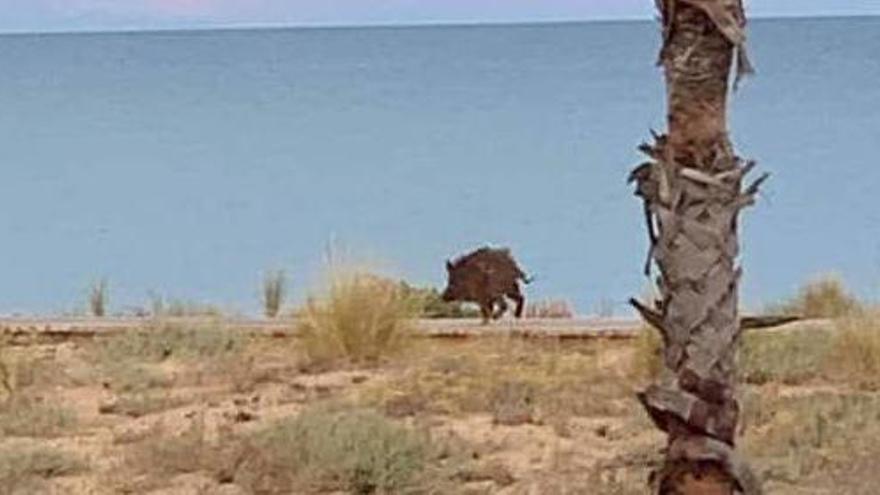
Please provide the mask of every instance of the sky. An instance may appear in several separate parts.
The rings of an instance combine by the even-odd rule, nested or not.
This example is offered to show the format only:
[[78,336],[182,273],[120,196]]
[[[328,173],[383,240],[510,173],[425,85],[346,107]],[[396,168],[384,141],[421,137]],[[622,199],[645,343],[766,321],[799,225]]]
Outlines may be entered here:
[[[0,0],[0,32],[85,31],[265,26],[361,25],[557,21],[650,18],[653,14],[653,0]],[[754,17],[862,15],[880,15],[880,3],[876,0],[756,0],[748,7]]]

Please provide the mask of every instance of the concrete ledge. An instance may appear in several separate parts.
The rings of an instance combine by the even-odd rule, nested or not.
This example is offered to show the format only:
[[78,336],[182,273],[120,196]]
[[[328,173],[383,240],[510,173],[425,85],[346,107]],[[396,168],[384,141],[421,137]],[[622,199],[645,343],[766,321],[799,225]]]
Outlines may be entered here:
[[[282,338],[295,337],[297,320],[292,318],[274,320],[237,318],[181,317],[155,319],[151,318],[111,317],[107,318],[0,318],[0,334],[19,338],[32,337],[53,340],[100,337],[131,331],[144,331],[161,324],[200,326],[219,326],[268,337]],[[455,319],[419,320],[416,325],[425,337],[437,338],[516,337],[523,338],[578,339],[625,339],[637,337],[644,324],[636,318],[575,318],[571,319],[527,319],[519,320],[507,319],[484,325],[477,319]],[[828,328],[832,323],[827,320],[806,320],[765,328],[761,331],[792,331]]]

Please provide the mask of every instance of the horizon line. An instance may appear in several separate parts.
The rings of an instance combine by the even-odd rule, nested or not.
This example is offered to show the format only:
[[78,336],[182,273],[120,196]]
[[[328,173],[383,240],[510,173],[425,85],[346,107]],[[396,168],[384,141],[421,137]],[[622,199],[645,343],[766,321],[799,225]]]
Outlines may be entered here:
[[[316,30],[390,29],[437,28],[504,27],[587,24],[601,24],[657,22],[655,17],[623,17],[617,18],[567,19],[506,20],[468,21],[381,22],[355,23],[305,23],[301,24],[245,23],[167,27],[138,27],[63,29],[29,30],[0,30],[0,36],[55,35],[122,34],[147,34],[234,31],[243,31]],[[821,14],[817,15],[775,15],[750,17],[751,21],[834,19],[864,19],[879,18],[880,14]]]

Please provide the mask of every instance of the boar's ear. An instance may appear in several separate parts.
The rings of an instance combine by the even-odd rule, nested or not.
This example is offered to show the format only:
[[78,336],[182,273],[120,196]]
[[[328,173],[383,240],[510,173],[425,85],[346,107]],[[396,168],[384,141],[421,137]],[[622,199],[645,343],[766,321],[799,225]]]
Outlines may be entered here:
[[446,261],[446,266],[447,272],[451,272],[453,268],[453,265],[451,261],[449,260]]

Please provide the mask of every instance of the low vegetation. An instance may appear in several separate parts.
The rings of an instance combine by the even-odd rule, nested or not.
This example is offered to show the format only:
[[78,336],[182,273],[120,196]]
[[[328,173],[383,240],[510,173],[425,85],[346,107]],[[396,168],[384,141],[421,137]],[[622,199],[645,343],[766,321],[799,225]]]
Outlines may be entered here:
[[225,316],[224,311],[219,307],[215,305],[188,300],[176,299],[167,300],[163,297],[155,294],[150,297],[150,310],[147,314],[155,319],[168,318],[221,318]]
[[797,490],[796,485],[812,488],[817,493],[871,493],[863,488],[877,486],[880,476],[875,469],[865,469],[880,453],[875,440],[880,436],[880,399],[875,395],[855,395],[832,391],[819,392],[814,394],[780,394],[767,391],[754,391],[745,404],[743,421],[747,428],[743,441],[745,450],[757,467],[769,493],[806,493]]
[[158,362],[172,358],[183,359],[215,358],[242,350],[245,345],[245,336],[240,332],[226,326],[220,321],[196,322],[179,322],[159,318],[153,321],[143,330],[116,335],[102,342],[98,349],[99,353],[97,357],[101,362],[108,364],[116,364],[135,361]]
[[602,372],[601,362],[604,358],[593,345],[568,343],[564,351],[555,343],[546,343],[509,341],[480,346],[476,344],[462,347],[459,351],[439,353],[433,350],[433,343],[413,354],[411,358],[421,364],[408,366],[407,371],[364,392],[363,399],[369,404],[383,406],[391,415],[404,416],[426,413],[457,416],[478,413],[491,415],[494,422],[500,424],[555,423],[574,416],[587,417],[622,414],[630,398],[631,387],[623,372]]
[[615,313],[615,307],[616,305],[614,300],[606,297],[601,297],[595,304],[594,313],[595,311],[596,316],[603,318],[610,318],[614,317]]
[[104,317],[106,314],[109,296],[109,288],[106,279],[102,279],[92,284],[89,291],[89,307],[92,316],[99,317]]
[[810,333],[808,339],[803,333],[786,333],[782,334],[755,332],[748,332],[743,339],[738,352],[738,372],[742,382],[759,385],[775,382],[791,385],[800,385],[822,378],[827,361],[827,354],[835,337],[831,327]]
[[839,318],[854,314],[863,309],[863,305],[849,292],[842,280],[836,276],[830,275],[816,278],[808,282],[799,290],[798,294],[787,301],[769,307],[767,313],[798,316],[805,318]]
[[481,317],[478,308],[458,302],[451,302],[443,301],[441,294],[436,288],[420,288],[414,287],[405,282],[400,282],[400,288],[405,296],[416,302],[419,308],[419,316],[424,318],[433,319],[442,319],[446,318],[451,319],[476,318]]
[[433,443],[429,435],[397,424],[374,411],[345,408],[320,407],[303,412],[295,418],[283,420],[260,431],[252,438],[250,447],[257,455],[250,456],[242,470],[244,485],[259,493],[286,493],[295,492],[310,493],[339,490],[349,493],[365,494],[376,493],[449,493],[443,489],[454,473],[455,465],[441,447]]
[[[788,385],[802,385],[827,381],[850,384],[863,388],[880,388],[880,311],[872,309],[852,296],[837,278],[825,277],[806,284],[796,297],[770,311],[776,314],[800,315],[809,318],[827,318],[833,320],[824,326],[805,332],[778,332],[757,330],[747,331],[742,338],[737,357],[737,370],[742,382],[754,385],[777,383]],[[631,367],[635,377],[650,379],[657,376],[661,369],[661,341],[656,331],[646,329],[635,341],[635,352]]]
[[301,321],[298,326],[298,331],[307,360],[314,366],[324,366],[334,362],[345,361],[358,364],[375,363],[381,359],[399,351],[410,341],[413,320],[419,313],[420,303],[398,285],[385,279],[365,272],[351,271],[332,273],[328,290],[323,296],[311,298],[300,313]]
[[[197,397],[176,395],[172,392],[175,386],[187,384],[204,384],[206,370],[212,372],[211,377],[225,377],[232,372],[240,373],[233,384],[251,378],[239,363],[244,359],[241,355],[247,345],[247,339],[242,333],[216,322],[193,323],[164,320],[156,320],[143,331],[119,334],[102,341],[91,351],[88,360],[93,363],[94,371],[104,388],[113,393],[113,398],[101,402],[100,409],[103,414],[117,414],[136,418],[163,411],[180,407],[198,400]],[[168,364],[177,370],[169,372]]]
[[640,330],[638,335],[634,341],[634,352],[630,364],[630,372],[632,377],[638,380],[644,380],[649,381],[659,376],[663,368],[663,357],[662,340],[658,331],[647,325],[643,325]]
[[276,271],[268,272],[265,276],[263,282],[263,293],[262,298],[264,314],[267,318],[275,318],[280,312],[286,296],[286,274],[282,269]]
[[570,319],[574,317],[574,312],[568,302],[564,300],[547,300],[526,304],[524,317],[534,319]]
[[843,384],[865,390],[880,390],[880,315],[876,312],[865,312],[839,319],[825,327],[807,332],[779,333],[750,332],[746,335],[740,348],[738,368],[742,382],[759,385],[776,382],[788,385],[799,385],[823,382]]
[[[634,397],[660,371],[660,340],[656,331],[646,328],[636,340],[617,341],[531,340],[503,337],[456,340],[409,339],[409,325],[425,301],[398,283],[360,272],[334,277],[326,293],[314,297],[301,314],[307,326],[302,339],[246,336],[215,318],[181,319],[165,316],[146,321],[144,330],[96,339],[8,346],[11,391],[0,404],[0,493],[304,493],[422,494],[577,493],[588,485],[592,493],[625,494],[645,493],[649,470],[661,460],[662,439]],[[739,442],[765,482],[766,493],[789,495],[808,493],[870,493],[880,481],[876,466],[880,413],[880,314],[863,308],[830,321],[779,330],[756,330],[745,333],[738,357],[742,419]]]
[[102,414],[115,414],[127,416],[133,418],[137,418],[182,407],[196,401],[191,397],[176,397],[167,391],[159,390],[139,390],[120,394],[115,401],[102,404],[99,410]]
[[880,390],[880,311],[876,310],[841,319],[836,326],[834,336],[826,360],[829,375],[839,381],[852,384],[863,389]]
[[141,435],[132,439],[120,439],[133,444],[126,450],[123,461],[122,471],[109,477],[117,493],[142,493],[168,487],[175,476],[188,474],[201,473],[209,480],[213,480],[217,483],[230,483],[234,478],[244,452],[241,439],[225,429],[215,439],[208,435],[204,418],[200,416],[192,419],[190,424],[182,431],[172,432],[160,423],[155,424]]
[[248,493],[273,494],[339,492],[361,494],[451,493],[451,480],[466,462],[451,443],[435,441],[428,432],[401,425],[374,411],[341,404],[326,404],[311,407],[297,415],[269,423],[252,432],[240,433],[224,430],[213,436],[208,433],[203,417],[195,417],[187,429],[175,434],[154,427],[142,441],[133,444],[125,458],[125,474],[116,481],[117,490],[142,491],[162,488],[176,475],[196,473],[219,484],[234,484]]
[[23,441],[15,442],[5,442],[0,448],[0,493],[13,495],[39,493],[53,493],[46,490],[48,480],[59,477],[72,475],[85,470],[85,463],[74,455],[62,450],[45,446],[39,446]]
[[4,437],[14,437],[51,438],[67,434],[76,427],[77,419],[75,413],[68,409],[49,400],[39,397],[32,397],[20,394],[15,394],[0,404],[0,431]]
[[8,364],[6,353],[5,342],[0,341],[0,394],[12,395],[13,391],[13,382],[15,377]]

